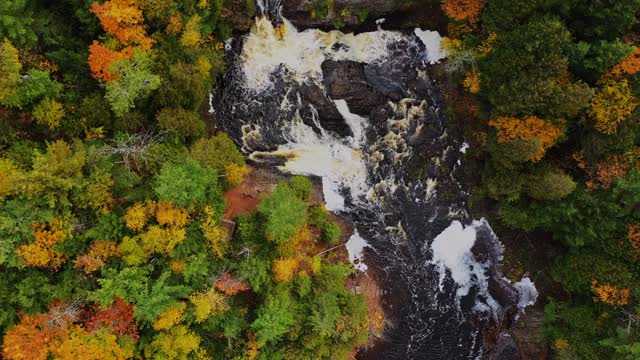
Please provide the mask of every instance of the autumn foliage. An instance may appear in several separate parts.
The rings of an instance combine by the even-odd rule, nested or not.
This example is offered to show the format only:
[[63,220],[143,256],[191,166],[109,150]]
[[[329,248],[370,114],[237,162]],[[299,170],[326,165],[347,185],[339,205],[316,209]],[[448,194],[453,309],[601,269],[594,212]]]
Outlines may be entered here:
[[606,161],[601,162],[596,165],[589,177],[590,178],[586,183],[587,187],[593,190],[601,188],[602,189],[608,189],[611,185],[613,181],[627,174],[631,167],[629,163],[625,161],[622,157],[613,155],[608,157]]
[[110,70],[113,63],[118,60],[125,58],[131,58],[133,55],[133,47],[127,47],[122,50],[113,50],[108,48],[101,43],[94,40],[92,44],[89,48],[89,56],[88,61],[90,69],[94,78],[99,81],[106,82],[114,80],[115,76]]
[[209,290],[191,295],[189,299],[195,308],[194,310],[195,322],[200,323],[214,315],[220,314],[228,310],[229,308],[225,301],[225,296],[214,288],[210,288]]
[[111,257],[119,257],[121,254],[115,241],[94,241],[91,245],[87,253],[77,258],[75,262],[75,268],[83,268],[88,273],[95,271],[104,266],[107,259]]
[[56,270],[65,262],[64,255],[54,249],[54,245],[59,243],[70,237],[70,229],[63,220],[57,219],[47,224],[36,224],[33,226],[34,232],[34,237],[35,241],[29,244],[22,245],[16,249],[16,253],[24,260],[27,266],[32,266]]
[[640,71],[640,48],[636,48],[636,50],[632,53],[623,59],[620,63],[616,64],[613,68],[606,73],[604,77],[610,77],[617,80],[621,79],[624,76],[630,75],[634,75]]
[[280,282],[289,283],[293,278],[298,267],[299,263],[297,259],[293,258],[284,258],[280,259],[273,260],[273,274],[274,280]]
[[533,154],[530,160],[537,161],[541,160],[546,150],[555,144],[562,134],[561,130],[556,126],[535,116],[530,116],[524,119],[520,119],[515,117],[500,117],[489,122],[489,125],[495,127],[498,131],[498,143],[505,143],[519,139],[526,141],[536,139],[541,142],[542,146],[541,150],[537,153]]
[[590,115],[594,120],[596,129],[606,134],[613,134],[617,131],[620,124],[629,117],[638,105],[638,102],[634,96],[627,80],[624,79],[619,81],[608,80],[601,85],[599,90],[592,100]]
[[144,21],[142,11],[138,6],[136,0],[112,0],[101,4],[94,2],[91,7],[91,12],[95,14],[99,19],[104,30],[108,33],[116,38],[124,45],[138,45],[145,50],[150,49],[153,41],[147,35],[143,23]]
[[122,49],[117,49],[94,40],[89,49],[90,54],[88,61],[93,76],[97,81],[107,82],[115,80],[116,76],[110,70],[115,61],[125,58],[132,58],[134,47],[138,47],[144,51],[151,49],[153,42],[151,38],[147,36],[143,23],[144,19],[142,13],[135,0],[112,0],[101,4],[94,2],[91,7],[91,12],[97,16],[103,28],[108,34],[113,36],[120,42]]
[[442,0],[442,9],[447,16],[457,21],[468,20],[472,22],[476,22],[480,14],[485,3],[485,0]]
[[165,330],[169,329],[179,323],[183,318],[186,308],[186,302],[180,302],[174,306],[169,306],[159,317],[153,324],[153,328],[156,330]]
[[640,224],[632,224],[627,227],[628,231],[627,235],[627,239],[634,250],[636,254],[640,255]]
[[103,328],[107,329],[111,333],[120,336],[128,336],[136,343],[138,339],[138,328],[133,318],[134,308],[134,304],[128,304],[123,300],[119,298],[115,298],[114,302],[109,307],[102,309],[98,304],[94,305],[90,312],[91,314],[85,322],[85,326],[88,331],[96,331]]
[[[75,304],[60,304],[52,307],[49,313],[44,313],[32,315],[22,315],[19,323],[7,331],[3,343],[2,354],[4,359],[13,360],[47,360],[51,358],[59,360],[85,359],[90,360],[118,360],[129,359],[134,355],[131,346],[121,346],[118,337],[112,330],[124,329],[132,323],[132,317],[126,307],[122,308],[117,304],[118,310],[110,308],[99,313],[100,325],[89,329],[73,322],[77,320]],[[137,328],[135,328],[135,337],[137,340]]]
[[231,296],[243,291],[249,290],[251,288],[242,280],[236,279],[229,272],[225,272],[219,280],[214,283],[215,287],[226,295]]
[[593,297],[595,302],[601,302],[615,307],[619,306],[628,305],[631,294],[630,289],[626,288],[619,288],[609,284],[600,284],[597,279],[593,279],[591,287],[592,292],[597,296]]
[[23,315],[20,322],[8,331],[4,337],[2,353],[4,358],[10,360],[47,360],[50,349],[51,341],[56,338],[65,336],[67,332],[66,329],[48,326],[48,319],[46,314],[38,314],[34,315]]

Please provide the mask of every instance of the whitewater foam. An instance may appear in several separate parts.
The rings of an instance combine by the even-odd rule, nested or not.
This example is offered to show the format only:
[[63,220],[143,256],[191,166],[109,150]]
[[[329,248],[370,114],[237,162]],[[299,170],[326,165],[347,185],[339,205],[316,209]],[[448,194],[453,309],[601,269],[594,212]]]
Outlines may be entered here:
[[[328,59],[337,60],[347,60],[369,64],[383,61],[389,58],[389,45],[404,40],[408,40],[407,36],[397,31],[381,30],[356,34],[351,33],[345,34],[337,30],[326,32],[315,29],[310,29],[300,32],[285,18],[282,25],[274,26],[267,18],[259,18],[245,40],[241,56],[246,88],[258,92],[266,90],[273,86],[273,75],[280,67],[284,67],[291,78],[301,84],[306,81],[322,79],[322,63]],[[415,34],[427,46],[427,61],[434,63],[446,56],[440,45],[440,35],[434,31],[424,31],[416,29]]]
[[467,295],[472,285],[475,283],[482,285],[487,282],[482,265],[476,262],[471,251],[476,239],[476,227],[483,223],[479,221],[475,221],[469,226],[464,226],[460,221],[455,220],[443,231],[435,238],[431,246],[433,253],[432,263],[437,265],[440,276],[440,284],[441,288],[446,274],[446,270],[449,270],[452,278],[458,286],[457,295],[459,297]]

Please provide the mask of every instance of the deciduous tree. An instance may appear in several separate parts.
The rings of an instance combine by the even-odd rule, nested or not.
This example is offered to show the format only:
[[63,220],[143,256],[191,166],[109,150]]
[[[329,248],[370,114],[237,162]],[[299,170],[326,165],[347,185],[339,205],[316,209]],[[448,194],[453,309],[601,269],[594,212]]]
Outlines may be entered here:
[[91,10],[99,19],[104,30],[118,39],[123,45],[138,45],[145,50],[150,49],[153,41],[146,34],[143,22],[144,22],[143,15],[135,0],[111,0],[102,4],[95,2],[91,5]]
[[489,125],[495,127],[498,131],[498,143],[512,142],[518,139],[528,141],[534,139],[540,142],[542,146],[539,152],[533,155],[530,160],[535,161],[539,161],[544,155],[547,149],[554,145],[562,134],[561,130],[556,126],[535,116],[530,116],[523,119],[512,117],[499,117],[489,122]]
[[232,276],[229,272],[225,272],[218,281],[215,282],[215,287],[226,295],[231,296],[235,295],[240,292],[245,291],[251,288],[242,280],[237,279]]
[[0,103],[4,103],[18,87],[21,81],[20,72],[22,66],[19,61],[18,55],[18,51],[7,38],[0,43]]
[[62,103],[48,98],[45,98],[36,105],[33,110],[33,115],[37,122],[38,123],[51,129],[54,129],[60,126],[60,123],[65,113],[63,108]]
[[145,356],[150,359],[167,360],[181,360],[193,358],[197,359],[198,352],[201,339],[198,335],[189,330],[187,326],[179,325],[173,327],[165,332],[161,332],[155,336],[153,340],[144,350]]
[[160,86],[160,77],[154,74],[150,71],[151,61],[148,55],[140,51],[134,50],[133,58],[124,58],[114,61],[111,66],[111,71],[116,72],[116,80],[107,83],[105,99],[110,103],[113,111],[118,116],[122,116],[135,106],[135,102],[147,96],[154,90]]
[[449,17],[457,21],[467,20],[472,22],[476,22],[481,12],[485,2],[484,0],[442,0],[442,8],[445,14]]
[[225,296],[214,288],[211,288],[206,291],[194,294],[189,297],[190,302],[194,305],[194,315],[196,323],[202,322],[212,316],[218,315],[230,309],[225,300]]
[[89,49],[89,56],[88,60],[90,69],[94,78],[99,81],[103,82],[107,82],[115,80],[115,76],[111,71],[112,66],[116,61],[127,58],[131,58],[133,55],[133,47],[127,47],[121,50],[113,50],[94,40]]
[[622,122],[628,118],[638,105],[638,103],[631,90],[627,80],[624,79],[619,81],[609,80],[601,85],[595,97],[592,99],[590,115],[595,122],[595,128],[600,131],[606,134],[614,134]]
[[138,331],[138,327],[134,320],[134,305],[127,303],[117,296],[113,303],[105,308],[101,308],[98,304],[94,305],[90,312],[91,314],[84,322],[86,329],[93,332],[100,331],[100,329],[106,329],[111,333],[120,336],[128,336],[134,343],[138,341],[139,336]]
[[307,218],[306,210],[308,205],[297,196],[289,186],[285,184],[279,184],[274,191],[259,204],[258,210],[267,217],[265,229],[269,240],[279,243],[288,240],[296,230],[296,228],[305,222]]
[[57,270],[66,260],[63,254],[54,249],[55,245],[71,237],[70,227],[61,219],[57,219],[47,224],[34,224],[34,236],[35,240],[31,243],[22,245],[16,249],[16,253],[24,260],[26,265]]

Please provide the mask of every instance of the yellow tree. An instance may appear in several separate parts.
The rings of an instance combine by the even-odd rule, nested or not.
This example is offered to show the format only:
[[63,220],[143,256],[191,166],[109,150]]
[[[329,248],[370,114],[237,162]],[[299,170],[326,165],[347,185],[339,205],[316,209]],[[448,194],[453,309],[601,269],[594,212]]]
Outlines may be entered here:
[[21,81],[20,72],[22,66],[19,61],[18,52],[8,39],[4,39],[0,44],[0,103],[10,97],[17,88]]
[[54,245],[63,241],[71,237],[71,228],[67,226],[66,222],[60,219],[55,219],[47,224],[34,224],[34,242],[22,245],[16,249],[16,253],[24,260],[26,265],[57,270],[65,261],[64,255],[53,249]]
[[530,160],[535,161],[541,160],[547,149],[554,145],[562,134],[560,128],[544,120],[534,116],[530,116],[523,119],[512,117],[499,117],[489,122],[489,124],[498,130],[498,143],[508,143],[517,140],[531,141],[532,140],[539,141],[542,145],[539,151],[531,155]]
[[132,346],[127,347],[123,347],[119,344],[117,336],[104,330],[92,333],[90,333],[78,326],[73,326],[66,337],[61,339],[52,347],[51,352],[53,356],[56,360],[75,360],[79,359],[88,360],[121,360],[133,358],[133,351]]
[[183,46],[188,47],[195,47],[199,45],[202,41],[201,34],[199,26],[200,26],[201,18],[196,14],[191,17],[185,26],[184,30],[180,38],[180,42]]
[[51,129],[54,129],[60,126],[61,121],[65,114],[62,103],[48,98],[45,98],[33,108],[33,115],[36,120],[38,124],[46,126]]
[[228,235],[226,229],[217,222],[214,218],[214,211],[208,205],[204,210],[206,218],[200,223],[200,227],[206,240],[209,242],[213,253],[217,258],[222,258],[228,244]]
[[18,193],[18,186],[24,178],[24,174],[11,160],[7,159],[0,158],[0,202],[2,202],[6,197],[14,195]]
[[156,330],[167,330],[181,322],[186,309],[186,302],[179,302],[176,306],[169,306],[159,317],[153,324],[153,328]]
[[592,98],[590,115],[595,122],[595,128],[600,131],[606,134],[614,134],[622,122],[628,118],[638,105],[638,102],[632,92],[626,79],[617,81],[613,80],[608,80],[602,83],[596,95]]
[[275,281],[283,282],[288,283],[292,280],[295,273],[298,267],[298,260],[294,258],[285,258],[281,259],[277,259],[273,261],[273,277]]
[[195,322],[198,323],[202,322],[212,316],[220,314],[228,310],[229,308],[225,301],[225,296],[214,288],[210,288],[209,290],[191,295],[189,298],[190,302],[194,305],[194,312]]
[[190,331],[188,327],[183,325],[177,325],[165,332],[161,332],[155,336],[153,340],[149,345],[145,347],[144,351],[146,358],[151,359],[176,360],[193,359],[204,359],[203,352],[199,347],[201,339],[198,335]]

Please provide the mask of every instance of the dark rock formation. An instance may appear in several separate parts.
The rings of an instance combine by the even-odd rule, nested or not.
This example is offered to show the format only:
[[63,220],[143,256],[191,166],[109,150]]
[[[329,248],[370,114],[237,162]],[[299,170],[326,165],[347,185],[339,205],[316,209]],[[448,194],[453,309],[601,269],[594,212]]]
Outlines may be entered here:
[[377,107],[385,103],[386,99],[368,83],[366,78],[363,64],[351,61],[333,61],[329,60],[322,63],[322,68],[324,79],[324,84],[327,90],[329,96],[333,99],[344,99],[349,105],[350,111],[357,114],[368,116],[372,109]]
[[[321,88],[314,84],[305,83],[300,89],[300,93],[303,101],[313,106],[317,112],[319,121],[323,128],[334,132],[341,136],[352,136],[352,132],[349,126],[348,126],[339,112],[336,106],[325,94]],[[311,116],[305,118],[310,120]],[[313,126],[313,124],[309,124],[308,125]]]
[[447,21],[440,8],[441,0],[416,0],[412,1],[400,0],[335,0],[333,13],[323,17],[313,13],[314,8],[318,9],[318,5],[314,5],[313,0],[285,0],[283,4],[283,15],[297,27],[301,29],[318,28],[325,30],[336,28],[338,24],[342,30],[359,32],[376,30],[377,25],[374,20],[385,18],[384,28],[407,29],[420,26],[443,32],[446,31]]
[[393,12],[398,11],[407,7],[407,2],[400,0],[335,0],[333,13],[326,17],[314,16],[312,10],[317,7],[311,0],[288,0],[283,2],[283,15],[295,25],[301,28],[334,28],[337,21],[347,28],[352,28],[358,26],[361,22],[364,13],[368,19],[376,19]]
[[483,354],[482,359],[485,360],[517,360],[521,359],[518,350],[517,346],[513,338],[507,334],[501,334],[497,339],[495,346],[487,353]]

